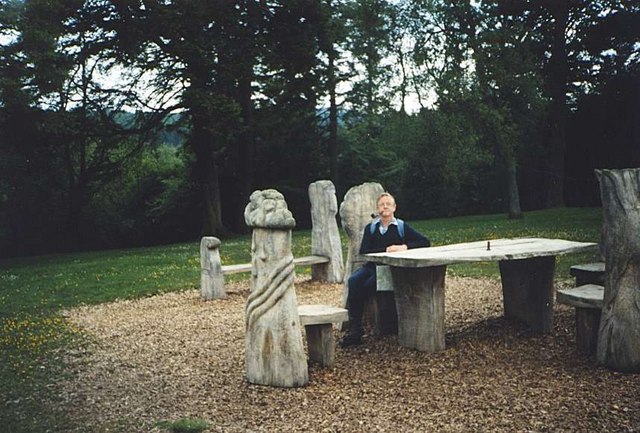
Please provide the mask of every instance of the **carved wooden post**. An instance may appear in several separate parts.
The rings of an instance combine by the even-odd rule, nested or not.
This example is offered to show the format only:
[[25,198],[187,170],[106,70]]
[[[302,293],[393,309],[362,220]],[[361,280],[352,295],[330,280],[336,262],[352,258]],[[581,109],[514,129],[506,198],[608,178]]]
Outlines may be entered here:
[[201,298],[206,300],[220,298],[224,298],[226,294],[224,286],[224,280],[222,272],[219,250],[221,243],[219,239],[214,237],[204,237],[201,239],[200,250],[201,272],[200,292]]
[[603,211],[605,268],[604,299],[599,331],[597,355],[598,362],[614,370],[626,372],[640,372],[640,169],[626,169],[624,170],[595,170],[600,183]]
[[295,225],[295,220],[288,209],[283,196],[276,190],[254,191],[245,210],[245,220],[247,225],[253,228],[252,243],[252,289],[246,304],[246,328],[245,351],[246,375],[249,382],[256,384],[285,387],[295,387],[305,385],[308,381],[307,360],[304,351],[301,328],[298,312],[294,281],[295,272],[291,247],[291,230]]
[[336,217],[338,209],[334,183],[328,180],[321,180],[310,184],[308,190],[311,206],[312,234],[312,254],[327,257],[331,260],[327,263],[312,265],[312,279],[332,283],[342,282],[344,273],[342,247]]

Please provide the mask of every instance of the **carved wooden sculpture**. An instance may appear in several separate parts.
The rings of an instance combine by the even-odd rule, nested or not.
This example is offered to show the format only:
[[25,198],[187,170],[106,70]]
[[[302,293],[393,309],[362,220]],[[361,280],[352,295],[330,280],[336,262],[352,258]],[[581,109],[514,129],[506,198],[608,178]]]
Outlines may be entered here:
[[604,217],[603,222],[603,247],[605,259],[605,285],[603,306],[598,339],[597,359],[599,363],[617,371],[632,372],[640,372],[640,169],[627,169],[623,170],[596,170],[600,185]]
[[329,262],[312,266],[312,279],[332,283],[342,282],[344,272],[341,242],[336,217],[338,209],[334,183],[328,180],[321,180],[310,184],[308,191],[311,205],[312,235],[312,254],[330,258]]
[[246,376],[249,383],[285,387],[293,387],[305,385],[308,381],[307,360],[304,351],[294,283],[295,272],[291,250],[291,230],[295,225],[295,220],[288,209],[283,196],[277,190],[254,191],[245,210],[245,220],[248,226],[253,227],[252,244],[252,289],[246,304],[246,329],[245,350]]
[[226,297],[219,250],[221,243],[219,239],[215,237],[203,237],[201,240],[200,249],[201,271],[201,279],[200,288],[201,298],[207,300]]

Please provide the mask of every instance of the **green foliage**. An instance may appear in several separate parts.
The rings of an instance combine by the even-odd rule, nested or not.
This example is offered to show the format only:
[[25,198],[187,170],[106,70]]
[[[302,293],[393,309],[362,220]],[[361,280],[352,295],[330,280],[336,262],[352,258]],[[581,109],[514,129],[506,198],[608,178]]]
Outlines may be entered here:
[[368,181],[378,182],[393,191],[398,185],[398,180],[407,166],[408,152],[413,141],[411,134],[418,132],[414,129],[415,120],[402,113],[389,112],[371,117],[368,123],[357,123],[352,127],[344,131],[342,138],[343,150],[341,154],[339,164],[342,175],[341,179],[342,185],[353,185]]
[[[273,187],[289,191],[305,191],[303,199],[291,197],[297,202],[304,201],[308,184],[322,177],[327,170],[328,160],[321,138],[321,133],[316,112],[320,90],[320,80],[317,57],[322,19],[319,3],[283,2],[274,12],[265,27],[269,37],[266,42],[265,65],[274,72],[257,76],[264,99],[259,100],[255,116],[256,140],[255,157],[260,163],[255,165],[256,187]],[[296,203],[291,203],[295,209],[299,207]]]
[[378,114],[389,106],[389,96],[385,90],[388,86],[392,75],[390,69],[385,66],[386,58],[391,49],[392,19],[393,9],[389,2],[382,0],[356,0],[345,4],[343,11],[347,32],[345,47],[351,54],[353,58],[350,66],[350,75],[354,79],[352,88],[346,99],[348,103],[352,105],[354,117],[365,116],[365,121],[372,120],[371,116]]
[[491,150],[481,138],[481,132],[474,123],[472,113],[461,110],[440,111],[422,110],[419,115],[414,130],[419,131],[413,142],[407,157],[408,165],[403,175],[401,201],[413,204],[406,212],[412,219],[419,215],[424,216],[452,215],[488,211],[498,211],[500,194],[496,189],[492,173],[493,156]]
[[[340,193],[364,181],[379,181],[406,203],[403,216],[413,218],[506,211],[504,185],[509,180],[509,192],[520,191],[524,210],[542,207],[562,183],[549,184],[552,175],[562,182],[563,158],[569,158],[573,203],[598,205],[597,188],[591,169],[602,163],[637,165],[639,156],[633,132],[639,112],[633,103],[640,61],[638,39],[640,8],[635,2],[604,0],[589,2],[483,2],[428,0],[347,0],[247,2],[98,2],[33,0],[0,2],[0,252],[3,256],[186,240],[199,233],[201,215],[208,215],[204,231],[244,230],[242,211],[251,190],[276,187],[286,194],[301,226],[308,225],[307,184],[330,174]],[[190,154],[159,148],[140,154],[141,148],[168,139],[178,149],[183,137],[158,136],[151,129],[174,109]],[[330,135],[321,118],[329,89],[337,90],[332,118]],[[413,95],[424,109],[410,116],[392,110]],[[564,114],[572,116],[568,137],[571,148],[562,153],[564,134],[552,126],[563,126]],[[104,83],[101,74],[122,70],[117,85]],[[565,7],[569,25],[555,40],[553,29],[563,26]],[[556,66],[554,53],[567,53],[567,60]],[[590,157],[599,153],[621,155],[616,159]],[[605,121],[612,110],[608,106],[620,107],[620,113]],[[559,102],[549,110],[550,97]],[[617,152],[607,152],[613,140]]]
[[155,148],[146,150],[139,156],[131,160],[127,166],[124,175],[116,179],[94,195],[91,200],[87,217],[92,223],[90,228],[94,237],[99,237],[99,244],[113,246],[149,243],[166,243],[197,235],[200,225],[200,220],[191,209],[197,207],[194,188],[190,181],[189,172],[190,160],[181,147],[176,148],[168,145],[161,145]]

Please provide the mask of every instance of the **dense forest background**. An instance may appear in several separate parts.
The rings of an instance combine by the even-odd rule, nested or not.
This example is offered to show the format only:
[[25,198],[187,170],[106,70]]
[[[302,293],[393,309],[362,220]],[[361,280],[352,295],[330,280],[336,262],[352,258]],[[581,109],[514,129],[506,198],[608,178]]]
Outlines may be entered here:
[[367,181],[381,182],[399,201],[399,216],[410,219],[492,212],[518,219],[524,210],[563,206],[598,206],[600,193],[592,169],[640,166],[640,3],[620,0],[510,0],[489,2],[464,0],[286,0],[190,1],[6,0],[0,3],[0,257],[86,249],[147,245],[195,239],[202,235],[228,236],[246,231],[242,212],[253,189],[277,188],[284,194],[300,227],[309,226],[308,184],[318,179],[332,179],[340,198],[352,186]]

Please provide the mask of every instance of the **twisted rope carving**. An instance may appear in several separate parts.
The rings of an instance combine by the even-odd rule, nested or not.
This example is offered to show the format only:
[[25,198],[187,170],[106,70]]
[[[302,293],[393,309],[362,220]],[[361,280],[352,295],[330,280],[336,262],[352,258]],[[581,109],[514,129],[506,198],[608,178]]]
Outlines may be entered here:
[[260,287],[256,287],[254,291],[248,296],[246,311],[246,330],[254,325],[257,320],[275,305],[292,285],[295,277],[295,268],[292,255],[288,255],[279,261],[269,275],[264,284]]

